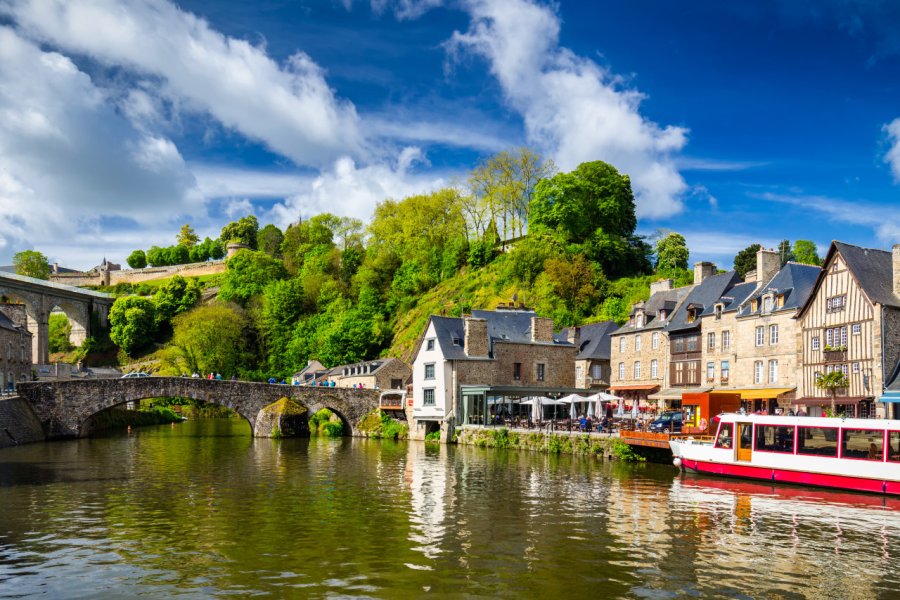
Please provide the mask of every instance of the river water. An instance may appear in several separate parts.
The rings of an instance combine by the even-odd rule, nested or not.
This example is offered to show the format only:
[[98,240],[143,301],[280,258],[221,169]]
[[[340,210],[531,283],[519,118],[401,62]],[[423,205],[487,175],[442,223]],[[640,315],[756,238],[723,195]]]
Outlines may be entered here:
[[357,439],[253,440],[246,422],[215,420],[136,430],[130,435],[24,446],[0,451],[0,597],[86,598],[245,597],[461,598],[694,597],[860,598],[895,597],[900,593],[900,503],[872,496],[828,493],[682,476],[668,465],[631,465],[564,456]]

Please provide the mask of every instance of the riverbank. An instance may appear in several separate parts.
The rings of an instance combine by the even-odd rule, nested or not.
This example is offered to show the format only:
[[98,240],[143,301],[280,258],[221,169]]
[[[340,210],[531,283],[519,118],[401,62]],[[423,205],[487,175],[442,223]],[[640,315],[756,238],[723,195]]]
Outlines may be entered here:
[[0,449],[23,444],[45,441],[45,436],[40,422],[34,414],[30,406],[22,397],[11,397],[0,400]]
[[621,460],[642,462],[646,459],[634,451],[632,447],[620,440],[614,435],[603,433],[566,432],[560,431],[551,432],[508,429],[504,427],[495,428],[473,427],[461,427],[456,430],[455,443],[462,445],[469,445],[485,448],[506,448],[553,454],[566,454],[602,457],[608,460]]

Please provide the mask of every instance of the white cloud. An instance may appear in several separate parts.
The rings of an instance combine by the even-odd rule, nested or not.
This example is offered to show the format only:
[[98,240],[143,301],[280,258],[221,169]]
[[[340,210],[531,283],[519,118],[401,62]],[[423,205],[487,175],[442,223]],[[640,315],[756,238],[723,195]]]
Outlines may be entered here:
[[455,32],[446,46],[452,59],[469,51],[486,59],[510,106],[524,117],[527,140],[554,159],[562,169],[568,170],[587,160],[605,160],[631,176],[638,203],[638,215],[645,217],[664,217],[680,211],[686,186],[672,158],[687,144],[687,130],[672,126],[662,127],[642,116],[638,110],[644,95],[623,86],[622,79],[590,60],[580,57],[559,45],[560,20],[552,9],[527,0],[469,0],[465,5],[472,18],[467,32]]
[[[396,19],[401,20],[408,20],[417,19],[430,10],[443,5],[443,0],[371,0],[372,11],[379,15],[389,9],[391,9]],[[349,9],[350,0],[345,0],[347,8]]]
[[831,222],[867,227],[873,230],[878,240],[885,244],[892,244],[900,241],[900,214],[888,207],[863,201],[851,201],[816,195],[793,195],[769,193],[754,195],[760,199],[788,204],[808,209],[812,213],[825,215]]
[[91,0],[79,2],[64,0],[13,0],[3,6],[22,29],[39,40],[51,43],[67,51],[87,55],[105,64],[130,68],[143,75],[162,79],[160,93],[171,97],[198,111],[207,112],[225,126],[263,143],[276,152],[290,158],[299,165],[322,166],[343,155],[364,156],[363,140],[358,128],[358,118],[352,104],[338,100],[326,83],[322,69],[306,54],[297,51],[282,66],[269,58],[263,48],[255,47],[246,41],[225,36],[209,27],[207,22],[163,0]]
[[900,118],[896,118],[890,123],[884,125],[883,129],[891,146],[885,155],[884,160],[890,167],[896,182],[900,183]]

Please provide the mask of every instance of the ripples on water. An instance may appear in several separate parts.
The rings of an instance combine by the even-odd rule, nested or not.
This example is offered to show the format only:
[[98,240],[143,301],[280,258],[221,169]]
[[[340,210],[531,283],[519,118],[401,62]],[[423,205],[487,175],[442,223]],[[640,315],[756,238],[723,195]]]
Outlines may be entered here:
[[135,431],[134,435],[27,446],[0,451],[0,597],[84,598],[249,596],[410,598],[415,597],[700,597],[853,598],[898,597],[900,578],[893,566],[900,549],[900,500],[680,476],[669,466],[609,464],[596,460],[525,453],[360,440],[252,440],[246,423],[209,421]]

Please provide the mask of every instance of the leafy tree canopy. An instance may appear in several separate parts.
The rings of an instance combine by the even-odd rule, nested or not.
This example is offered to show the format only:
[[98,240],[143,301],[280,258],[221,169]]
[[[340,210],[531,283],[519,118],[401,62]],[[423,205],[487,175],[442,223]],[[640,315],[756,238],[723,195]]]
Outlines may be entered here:
[[51,269],[47,257],[40,252],[31,250],[25,250],[15,254],[13,258],[13,263],[16,274],[45,280],[49,279]]
[[272,224],[268,224],[258,231],[257,238],[257,248],[261,251],[274,257],[281,257],[281,245],[284,238],[284,235],[278,227]]
[[136,296],[118,297],[110,309],[109,315],[110,331],[110,339],[127,354],[131,354],[136,350],[149,344],[156,329],[157,323],[155,305],[151,299]]
[[789,240],[785,239],[780,242],[778,248],[779,257],[781,262],[781,266],[784,266],[787,262],[795,260],[792,249],[791,244]]
[[183,224],[177,237],[177,244],[189,248],[195,246],[199,241],[199,237],[194,230],[189,224]]
[[244,244],[255,251],[257,248],[257,237],[259,226],[257,218],[253,215],[248,215],[234,222],[229,223],[222,228],[220,238],[225,245],[232,242]]
[[807,240],[797,240],[794,244],[792,252],[796,262],[810,265],[821,266],[822,262],[821,258],[819,256],[817,247],[814,242]]
[[161,322],[170,320],[176,315],[191,309],[196,305],[200,298],[201,294],[200,286],[196,278],[186,279],[180,275],[175,275],[158,289],[154,297],[157,313],[157,320]]
[[169,358],[181,372],[215,372],[227,377],[254,366],[254,361],[247,342],[253,338],[248,332],[249,322],[245,314],[235,306],[218,303],[199,307],[176,317],[173,323],[172,354]]
[[752,244],[738,253],[734,259],[734,269],[739,277],[744,278],[749,271],[756,269],[756,255],[762,246],[759,244]]
[[671,232],[657,242],[656,249],[657,260],[656,265],[657,270],[668,272],[678,269],[688,269],[689,251],[687,247],[685,238],[680,234],[675,232]]
[[241,250],[228,260],[222,284],[219,291],[219,298],[226,301],[232,301],[244,306],[252,296],[261,293],[268,283],[288,277],[282,262],[264,253],[250,250]]
[[133,251],[126,259],[127,264],[133,269],[141,269],[147,266],[147,258],[145,252],[139,249]]

